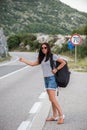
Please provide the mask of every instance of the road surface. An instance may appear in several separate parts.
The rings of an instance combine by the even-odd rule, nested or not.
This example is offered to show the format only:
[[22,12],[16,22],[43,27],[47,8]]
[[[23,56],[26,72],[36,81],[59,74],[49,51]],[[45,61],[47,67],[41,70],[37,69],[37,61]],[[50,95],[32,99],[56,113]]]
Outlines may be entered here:
[[32,106],[37,100],[41,93],[43,92],[44,88],[43,78],[41,68],[40,66],[34,67],[26,66],[25,64],[21,63],[16,59],[21,56],[22,56],[30,60],[33,60],[38,56],[34,53],[11,53],[13,59],[11,62],[2,64],[0,66],[0,130],[17,130],[22,121],[26,120],[28,118],[28,114]]

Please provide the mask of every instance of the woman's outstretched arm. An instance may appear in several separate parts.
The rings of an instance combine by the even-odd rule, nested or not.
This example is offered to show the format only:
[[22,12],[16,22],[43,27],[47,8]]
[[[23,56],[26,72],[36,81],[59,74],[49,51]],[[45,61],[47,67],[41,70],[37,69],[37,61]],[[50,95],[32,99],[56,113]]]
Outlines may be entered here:
[[35,66],[39,65],[39,64],[38,60],[37,60],[33,62],[27,60],[21,57],[20,59],[19,57],[19,61],[31,66]]

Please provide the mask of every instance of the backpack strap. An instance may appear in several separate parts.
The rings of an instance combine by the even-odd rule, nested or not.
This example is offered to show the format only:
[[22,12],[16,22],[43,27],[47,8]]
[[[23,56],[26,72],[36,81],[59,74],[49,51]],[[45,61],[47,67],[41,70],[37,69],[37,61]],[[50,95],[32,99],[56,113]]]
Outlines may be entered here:
[[[56,66],[53,60],[53,54],[51,54],[50,59],[50,65],[53,71],[54,66],[55,68]],[[59,94],[59,92],[57,87],[57,97]],[[55,74],[55,78],[56,80],[56,76]],[[58,83],[57,86],[58,87]]]
[[50,59],[50,65],[53,71],[53,68],[57,67],[56,66],[53,60],[53,54],[51,54]]

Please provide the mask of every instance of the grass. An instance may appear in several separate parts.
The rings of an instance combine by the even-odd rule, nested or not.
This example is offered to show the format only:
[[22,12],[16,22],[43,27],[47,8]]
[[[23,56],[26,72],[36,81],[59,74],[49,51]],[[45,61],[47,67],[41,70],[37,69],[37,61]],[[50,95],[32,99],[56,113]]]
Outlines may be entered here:
[[71,70],[74,70],[80,72],[87,72],[87,56],[84,58],[79,58],[81,59],[77,58],[77,62],[75,64],[75,58],[74,54],[64,53],[61,54],[70,58],[69,62],[68,60],[68,65]]
[[70,61],[68,62],[69,66],[70,69],[80,72],[87,72],[87,57],[83,59],[77,59],[79,60],[75,63],[74,59],[73,61]]
[[0,62],[9,61],[11,60],[11,56],[10,55],[6,55],[8,56],[4,58],[0,58]]

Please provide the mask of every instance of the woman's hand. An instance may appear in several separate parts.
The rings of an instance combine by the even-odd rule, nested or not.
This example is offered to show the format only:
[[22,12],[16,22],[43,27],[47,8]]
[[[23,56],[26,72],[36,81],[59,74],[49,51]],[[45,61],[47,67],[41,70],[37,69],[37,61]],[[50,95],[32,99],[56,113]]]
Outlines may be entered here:
[[56,68],[52,70],[52,73],[55,74],[56,74],[56,73],[58,70]]
[[21,56],[19,59],[20,62],[24,62],[24,60]]

